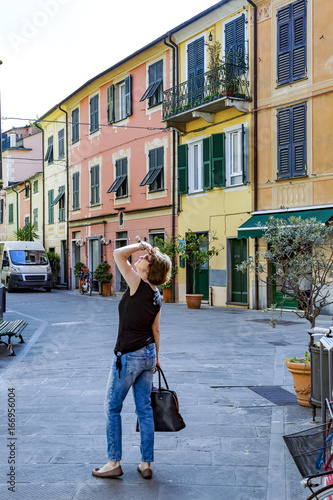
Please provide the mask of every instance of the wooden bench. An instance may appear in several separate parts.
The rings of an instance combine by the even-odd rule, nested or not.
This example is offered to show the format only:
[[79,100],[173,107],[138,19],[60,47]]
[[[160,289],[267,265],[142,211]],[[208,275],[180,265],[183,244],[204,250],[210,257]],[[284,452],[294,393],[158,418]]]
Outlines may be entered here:
[[[0,318],[0,344],[6,345],[10,352],[9,356],[16,356],[12,346],[11,341],[11,337],[21,338],[19,343],[24,343],[23,337],[22,337],[21,333],[25,328],[28,324],[28,321],[22,320],[6,321]],[[1,337],[8,336],[8,342],[3,341]]]

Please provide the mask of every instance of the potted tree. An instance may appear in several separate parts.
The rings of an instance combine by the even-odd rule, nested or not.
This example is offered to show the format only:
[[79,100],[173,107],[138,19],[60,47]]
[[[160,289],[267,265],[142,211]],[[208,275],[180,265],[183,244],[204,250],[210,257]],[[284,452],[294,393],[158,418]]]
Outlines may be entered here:
[[55,252],[47,252],[47,255],[50,262],[51,269],[53,276],[53,281],[54,285],[58,284],[58,281],[61,264],[60,263],[61,259],[60,255]]
[[215,235],[208,237],[201,233],[196,233],[189,229],[186,235],[186,239],[183,243],[179,242],[178,248],[179,256],[185,260],[191,267],[193,271],[192,294],[186,294],[187,307],[190,309],[200,309],[203,295],[195,293],[196,289],[196,270],[208,262],[213,256],[218,255],[221,248],[217,248],[210,244],[218,239]]
[[311,392],[311,361],[310,354],[306,350],[303,358],[295,357],[286,359],[285,357],[284,360],[289,371],[292,373],[297,400],[299,405],[310,407],[309,397]]
[[110,266],[106,261],[99,263],[95,270],[94,275],[94,279],[102,284],[102,295],[105,296],[111,296],[111,285],[112,273],[109,273]]
[[173,239],[167,235],[165,240],[158,237],[154,237],[154,245],[163,253],[164,253],[170,257],[172,264],[172,268],[171,277],[170,281],[166,283],[161,286],[163,295],[163,301],[167,303],[172,302],[172,292],[174,280],[176,275],[178,271],[178,267],[175,261],[175,258],[177,254],[178,250],[177,242],[177,238]]
[[[270,217],[266,227],[257,226],[263,230],[263,236],[267,242],[267,250],[262,254],[257,254],[253,262],[251,259],[237,266],[237,270],[244,271],[249,268],[253,270],[256,275],[271,288],[278,279],[281,290],[286,298],[292,298],[297,305],[293,311],[299,318],[303,318],[307,320],[311,329],[315,327],[316,320],[323,308],[333,304],[333,295],[330,295],[330,288],[333,284],[333,225],[329,222],[325,225],[313,218],[305,219],[292,216],[287,220]],[[321,394],[319,376],[319,348],[313,345],[311,337],[309,347],[311,358],[311,392],[310,402],[314,404],[314,394]],[[274,265],[276,270],[275,276],[267,274],[267,267]],[[303,387],[310,384],[305,379],[306,374],[304,369],[303,376]],[[276,319],[271,319],[271,325],[275,327]],[[319,406],[320,395],[315,404]],[[280,317],[282,313],[283,303],[282,301]],[[271,308],[276,309],[275,304]]]
[[[75,263],[74,268],[74,272],[73,270],[74,276],[74,277],[79,279],[79,293],[81,293],[81,283],[80,285],[81,271],[82,267],[84,267],[84,263],[83,263],[79,261]],[[76,281],[76,285],[77,287],[77,283]]]

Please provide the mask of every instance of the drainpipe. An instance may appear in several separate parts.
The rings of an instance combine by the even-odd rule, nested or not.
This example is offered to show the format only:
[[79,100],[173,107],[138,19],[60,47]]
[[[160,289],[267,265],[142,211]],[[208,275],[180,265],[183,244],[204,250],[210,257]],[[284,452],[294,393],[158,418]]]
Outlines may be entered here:
[[34,124],[42,133],[42,242],[44,249],[45,247],[45,197],[45,191],[44,193],[45,188],[44,169],[44,129],[36,122],[34,122]]
[[[252,0],[247,0],[254,10],[254,14],[253,18],[254,20],[253,43],[254,46],[253,51],[253,106],[254,107],[253,134],[254,151],[253,160],[253,172],[254,194],[254,211],[258,211],[258,156],[257,152],[258,144],[258,118],[257,114],[258,94],[258,86],[257,82],[258,74],[257,62],[258,58],[257,53],[257,7]],[[255,309],[259,310],[259,279],[256,273],[255,276]],[[258,238],[256,237],[254,242],[255,258],[255,265],[258,266]]]
[[25,181],[25,188],[27,183],[29,186],[30,205],[30,222],[32,225],[32,185],[30,180],[26,180],[28,181]]
[[14,189],[14,186],[11,186],[12,190],[16,193],[16,203],[17,221],[16,226],[17,224],[17,232],[19,229],[19,197],[18,199],[19,195],[19,192]]
[[69,289],[68,269],[69,243],[69,164],[68,155],[69,151],[68,144],[68,112],[62,109],[59,103],[58,108],[66,115],[66,127],[65,125],[66,131],[66,189],[67,193],[66,200],[66,241],[65,264],[65,275],[67,283],[67,289]]
[[[175,241],[176,236],[175,231],[176,224],[175,220],[176,214],[176,181],[175,183],[176,175],[176,147],[178,144],[178,134],[173,128],[172,133],[172,142],[173,146],[172,163],[172,241]],[[174,88],[178,85],[178,46],[173,42],[171,38],[171,33],[168,37],[169,41],[168,43],[164,38],[164,44],[172,48],[173,55],[172,78],[172,84]],[[175,276],[172,276],[172,302],[175,302]],[[175,267],[175,256],[173,256],[172,261],[172,267]]]

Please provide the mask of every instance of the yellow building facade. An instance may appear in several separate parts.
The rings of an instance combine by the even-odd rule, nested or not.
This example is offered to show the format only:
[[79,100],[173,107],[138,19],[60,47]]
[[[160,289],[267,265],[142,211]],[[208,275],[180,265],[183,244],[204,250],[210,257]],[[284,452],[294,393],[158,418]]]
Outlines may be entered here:
[[56,105],[51,111],[44,115],[40,125],[44,131],[44,219],[44,244],[46,251],[52,251],[60,255],[61,268],[59,278],[60,284],[64,284],[67,279],[67,243],[68,219],[67,198],[68,194],[67,183],[67,171],[68,167],[67,156],[67,141],[66,126],[67,118],[65,113]]
[[[164,95],[164,118],[167,126],[176,129],[179,135],[178,161],[178,233],[186,242],[186,234],[189,230],[209,237],[214,236],[219,238],[210,244],[223,249],[198,271],[195,280],[197,293],[203,294],[203,299],[215,306],[230,305],[248,307],[248,289],[247,276],[236,272],[234,265],[247,258],[247,240],[237,240],[237,229],[247,219],[252,210],[252,185],[251,154],[252,146],[251,85],[250,81],[252,57],[250,11],[248,6],[244,8],[244,2],[230,1],[196,20],[173,34],[173,40],[177,44],[179,53],[178,83]],[[178,294],[180,302],[184,302],[187,293],[192,293],[193,270],[181,261],[178,271]]]

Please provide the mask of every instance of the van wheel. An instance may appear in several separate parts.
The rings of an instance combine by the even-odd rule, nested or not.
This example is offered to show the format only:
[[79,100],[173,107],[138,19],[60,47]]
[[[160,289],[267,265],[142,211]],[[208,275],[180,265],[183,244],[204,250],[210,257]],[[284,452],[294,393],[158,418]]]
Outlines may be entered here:
[[8,293],[12,293],[13,292],[13,288],[11,284],[11,280],[9,279],[7,283],[7,291]]
[[44,290],[47,292],[51,292],[51,289],[53,288],[49,287]]

